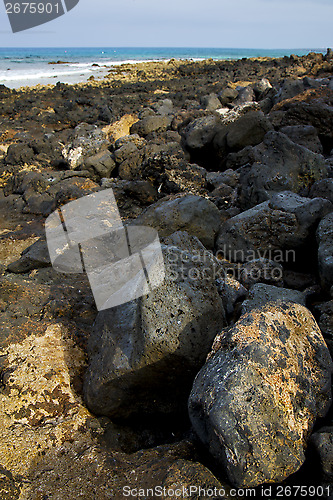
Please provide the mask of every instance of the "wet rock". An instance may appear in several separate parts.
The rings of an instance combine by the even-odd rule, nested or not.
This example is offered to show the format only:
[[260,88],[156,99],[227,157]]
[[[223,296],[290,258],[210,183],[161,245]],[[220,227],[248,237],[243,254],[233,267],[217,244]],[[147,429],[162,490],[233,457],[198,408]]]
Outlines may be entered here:
[[201,242],[209,249],[213,249],[215,240],[220,224],[220,214],[216,206],[210,201],[202,197],[193,195],[186,195],[174,199],[166,200],[161,200],[148,208],[134,223],[138,225],[147,225],[155,228],[161,237],[167,236],[178,230],[185,230],[190,234],[198,237]]
[[252,286],[249,292],[248,299],[243,302],[242,307],[242,314],[248,313],[254,309],[257,309],[262,307],[269,303],[278,301],[289,302],[297,303],[305,306],[305,295],[301,292],[285,288],[273,286],[267,284],[257,283]]
[[166,270],[166,278],[161,286],[142,298],[98,314],[89,342],[89,366],[86,376],[84,389],[85,399],[88,406],[94,413],[120,418],[143,412],[148,413],[182,411],[196,370],[202,364],[215,336],[224,323],[224,311],[212,274],[205,279],[201,273],[208,264],[199,261],[195,267],[191,258],[187,263],[183,253],[175,247],[164,247]]
[[86,159],[84,165],[84,169],[85,169],[92,173],[92,176],[97,178],[107,178],[111,176],[111,174],[116,167],[116,165],[112,157],[111,153],[107,150],[103,150],[96,155],[90,157]]
[[296,125],[292,126],[288,126],[280,128],[280,132],[284,134],[290,138],[293,142],[309,149],[315,153],[323,154],[323,147],[318,136],[317,130],[311,125]]
[[321,281],[323,287],[328,291],[333,284],[333,213],[327,215],[323,218],[318,227],[317,233],[318,249],[318,257],[319,273]]
[[40,239],[34,243],[23,251],[21,255],[20,259],[8,265],[7,270],[13,273],[25,273],[34,269],[36,269],[51,266],[47,244],[44,239]]
[[330,179],[323,179],[318,181],[314,183],[310,191],[309,197],[313,198],[318,197],[328,199],[332,204],[333,202],[333,178],[328,178]]
[[104,132],[95,125],[89,125],[86,123],[80,123],[74,130],[68,144],[63,149],[62,153],[64,158],[68,163],[70,169],[75,170],[84,164],[85,159],[95,155],[102,149],[106,149],[109,145]]
[[[332,210],[332,204],[326,200],[319,198],[314,199],[304,198],[290,192],[275,193],[270,200],[231,218],[222,224],[216,243],[218,250],[223,253],[228,260],[244,262],[260,257],[272,259],[275,249],[296,249],[304,245],[311,236],[315,227],[319,220]],[[284,256],[288,259],[288,253]]]
[[144,137],[154,132],[160,131],[159,132],[167,130],[171,123],[171,119],[167,116],[156,115],[154,116],[149,116],[140,120],[134,124],[132,126],[130,130],[131,134],[137,134],[140,136]]
[[317,417],[325,415],[331,402],[330,380],[332,369],[332,361],[319,329],[311,313],[299,304],[276,302],[242,316],[235,326],[217,337],[208,360],[196,377],[189,400],[189,414],[196,432],[227,476],[230,482],[237,487],[249,487],[265,483],[282,481],[300,468],[305,459],[304,452],[305,445]]
[[248,208],[268,199],[272,192],[289,190],[304,196],[308,195],[310,189],[312,185],[316,181],[326,177],[328,168],[323,157],[293,142],[283,134],[273,131],[269,131],[265,137],[263,143],[253,149],[251,154],[256,159],[249,171],[243,173],[240,180],[241,186],[240,195],[243,208]]

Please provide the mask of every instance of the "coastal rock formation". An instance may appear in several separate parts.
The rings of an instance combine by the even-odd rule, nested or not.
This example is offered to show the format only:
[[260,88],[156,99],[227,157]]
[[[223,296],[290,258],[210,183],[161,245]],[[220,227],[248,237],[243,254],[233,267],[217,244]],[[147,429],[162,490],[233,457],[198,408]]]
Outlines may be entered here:
[[146,210],[136,219],[135,224],[142,225],[147,225],[157,229],[161,237],[167,236],[178,230],[185,230],[190,234],[196,236],[208,249],[213,249],[215,240],[220,224],[220,213],[214,204],[208,200],[202,197],[192,195],[188,195],[168,200],[162,200],[153,205]]
[[89,364],[84,387],[85,400],[89,408],[96,414],[119,418],[129,417],[134,414],[163,412],[168,413],[184,411],[184,404],[189,393],[193,378],[197,370],[202,364],[211,347],[213,340],[225,323],[223,306],[215,284],[212,265],[174,247],[164,247],[166,278],[161,286],[144,297],[98,314],[89,342]]
[[319,329],[311,313],[301,305],[289,303],[274,302],[242,316],[235,326],[218,336],[207,361],[196,377],[189,400],[189,413],[195,431],[223,470],[232,484],[238,487],[249,487],[264,483],[281,481],[300,468],[305,459],[304,448],[317,417],[325,416],[331,401],[330,380],[332,369],[332,361]]

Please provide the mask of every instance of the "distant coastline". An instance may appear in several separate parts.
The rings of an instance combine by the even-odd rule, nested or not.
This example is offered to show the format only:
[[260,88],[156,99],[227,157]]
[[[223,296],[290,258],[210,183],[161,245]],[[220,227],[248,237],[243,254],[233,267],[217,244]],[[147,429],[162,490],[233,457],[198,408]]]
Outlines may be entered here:
[[116,47],[112,48],[98,47],[96,48],[0,48],[0,83],[10,88],[18,88],[22,86],[29,86],[54,84],[58,81],[71,84],[84,82],[93,76],[96,80],[103,79],[111,68],[124,64],[131,64],[143,62],[162,61],[167,61],[171,59],[192,60],[203,60],[207,59],[220,60],[225,60],[258,57],[280,57],[294,55],[303,56],[311,51],[325,53],[326,49],[317,48],[295,49],[253,49],[231,48],[126,48]]

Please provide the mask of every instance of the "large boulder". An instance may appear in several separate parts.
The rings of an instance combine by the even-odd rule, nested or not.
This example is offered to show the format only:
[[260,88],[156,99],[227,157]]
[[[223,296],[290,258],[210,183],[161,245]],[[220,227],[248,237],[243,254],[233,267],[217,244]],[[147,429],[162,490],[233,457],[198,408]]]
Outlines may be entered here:
[[301,292],[294,290],[270,285],[261,283],[257,283],[251,287],[248,297],[242,304],[242,314],[249,312],[254,309],[262,307],[269,303],[276,301],[292,302],[300,304],[305,306],[305,295]]
[[319,246],[318,251],[318,255],[319,273],[322,285],[328,292],[333,283],[333,213],[330,213],[323,218],[318,227],[317,234],[317,238]]
[[278,93],[276,97],[276,102],[280,102],[287,99],[290,99],[301,93],[305,91],[305,85],[303,80],[301,79],[287,79],[283,81],[283,82],[279,92]]
[[31,162],[34,156],[34,152],[33,148],[28,145],[24,143],[15,143],[17,144],[12,144],[8,147],[7,154],[5,158],[5,162],[10,165],[19,165]]
[[190,234],[198,237],[201,242],[209,249],[213,249],[216,236],[220,226],[220,213],[216,206],[210,201],[202,197],[193,195],[188,195],[167,200],[161,200],[148,208],[133,222],[137,225],[149,226],[157,229],[161,237],[167,236],[178,230],[182,230],[186,231]]
[[317,432],[312,435],[310,439],[310,448],[316,461],[320,468],[321,479],[328,482],[330,484],[332,484],[333,478],[333,427],[324,427]]
[[272,192],[277,192],[287,190],[306,196],[307,196],[313,183],[318,180],[327,177],[328,168],[323,156],[317,154],[304,147],[294,143],[285,135],[278,132],[271,131],[266,134],[263,142],[259,145],[255,147],[251,154],[254,159],[254,162],[249,170],[245,169],[240,179],[240,201],[243,208],[248,208],[264,201],[268,199]]
[[217,109],[221,108],[221,102],[218,97],[217,94],[212,93],[210,94],[202,97],[200,101],[203,108],[207,111],[214,111]]
[[311,125],[315,127],[319,135],[331,141],[333,137],[332,121],[333,121],[332,91],[328,89],[325,91],[319,89],[317,90],[307,90],[302,95],[292,99],[283,101],[274,107],[270,114],[270,118],[274,126],[280,128],[284,126],[304,124],[302,125]]
[[307,440],[317,418],[325,416],[331,403],[331,385],[332,361],[318,326],[310,312],[299,304],[275,302],[243,315],[232,329],[223,332],[216,340],[208,360],[196,377],[189,400],[189,413],[194,429],[234,486],[239,487],[250,487],[265,483],[282,481],[300,468],[305,459],[304,452]]
[[259,258],[267,258],[272,260],[274,256],[274,251],[298,249],[305,245],[311,237],[315,227],[322,217],[331,212],[333,208],[332,204],[327,200],[320,198],[311,199],[302,197],[294,193],[286,191],[274,194],[271,199],[233,217],[223,223],[220,229],[216,244],[218,249],[227,260],[244,262]]
[[212,114],[207,116],[198,118],[194,120],[187,126],[183,132],[184,139],[186,148],[192,151],[199,150],[208,146],[211,144],[220,126],[220,121],[217,116]]
[[314,152],[319,154],[323,154],[323,147],[320,141],[316,128],[311,125],[295,125],[291,126],[286,126],[281,128],[280,132],[286,135],[294,142],[309,149]]
[[183,411],[195,374],[202,365],[211,347],[213,340],[224,324],[224,310],[218,293],[210,263],[198,260],[194,262],[189,252],[184,252],[173,246],[164,246],[166,270],[166,278],[161,286],[142,298],[99,313],[96,320],[88,345],[90,359],[84,387],[84,394],[87,405],[94,413],[116,418],[128,417],[134,414],[162,412],[167,413]]
[[131,134],[137,134],[140,136],[144,137],[154,132],[159,132],[167,130],[171,123],[171,117],[164,115],[151,115],[153,116],[148,116],[138,121],[132,125],[130,130]]
[[230,150],[237,151],[242,149],[247,146],[254,146],[262,142],[266,133],[273,128],[269,121],[261,111],[250,111],[242,116],[228,127],[228,131],[226,137],[227,145]]
[[329,179],[324,179],[320,180],[313,184],[313,185],[310,191],[310,197],[313,198],[318,197],[328,199],[332,204],[333,202],[333,179],[331,178],[327,178]]

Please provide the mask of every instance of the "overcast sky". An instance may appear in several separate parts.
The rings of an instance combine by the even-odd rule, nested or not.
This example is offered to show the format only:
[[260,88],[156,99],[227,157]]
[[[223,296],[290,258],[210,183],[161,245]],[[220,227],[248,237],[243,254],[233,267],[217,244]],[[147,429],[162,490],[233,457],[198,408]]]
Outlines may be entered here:
[[79,4],[67,14],[42,26],[12,35],[3,2],[0,6],[0,47],[32,47],[93,46],[116,47],[129,46],[178,47],[293,48],[325,48],[333,45],[333,0],[184,0],[80,0]]

